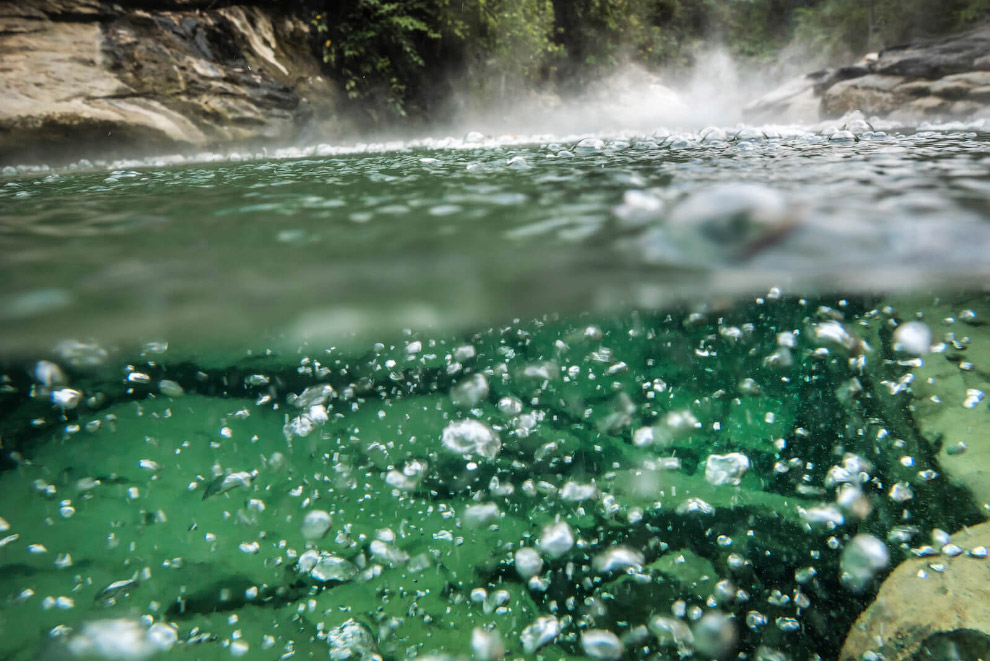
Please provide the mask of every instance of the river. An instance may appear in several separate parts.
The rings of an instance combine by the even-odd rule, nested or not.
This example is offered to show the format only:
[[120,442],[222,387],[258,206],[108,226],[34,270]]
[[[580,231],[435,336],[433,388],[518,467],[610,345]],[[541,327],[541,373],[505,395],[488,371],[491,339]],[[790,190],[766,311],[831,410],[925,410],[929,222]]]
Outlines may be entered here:
[[[985,520],[988,494],[965,468],[990,459],[990,448],[971,431],[990,415],[983,393],[989,353],[990,135],[983,123],[904,127],[851,117],[814,126],[749,126],[563,136],[481,135],[232,154],[6,169],[0,179],[0,322],[2,471],[0,475],[0,656],[7,658],[330,658],[595,657],[838,658],[847,632],[894,566],[948,545],[948,534]],[[980,548],[963,548],[963,559],[980,562]]]

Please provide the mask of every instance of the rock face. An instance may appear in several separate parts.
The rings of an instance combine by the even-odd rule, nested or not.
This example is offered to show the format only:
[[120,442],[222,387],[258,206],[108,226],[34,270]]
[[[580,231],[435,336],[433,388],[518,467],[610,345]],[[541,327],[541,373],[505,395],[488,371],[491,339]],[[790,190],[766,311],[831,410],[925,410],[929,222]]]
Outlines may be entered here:
[[948,119],[990,117],[990,25],[942,40],[920,42],[907,46],[895,47],[867,57],[853,66],[816,72],[792,81],[751,104],[745,111],[748,117],[758,120],[816,119],[841,116],[853,110],[903,121],[938,118]]
[[158,150],[208,149],[231,144],[256,145],[293,140],[301,130],[327,134],[341,129],[334,112],[337,93],[333,83],[320,75],[320,65],[313,53],[309,28],[301,16],[284,13],[274,5],[234,5],[178,0],[152,4],[136,2],[116,4],[94,0],[31,0],[0,5],[0,160],[3,164],[121,155]]
[[978,547],[990,545],[990,523],[984,523],[955,534],[950,541],[964,551],[955,557],[915,558],[905,561],[886,579],[874,602],[859,618],[848,634],[840,657],[841,661],[857,661],[870,658],[891,661],[914,659],[967,659],[986,658],[990,648],[990,560],[970,555],[982,555]]

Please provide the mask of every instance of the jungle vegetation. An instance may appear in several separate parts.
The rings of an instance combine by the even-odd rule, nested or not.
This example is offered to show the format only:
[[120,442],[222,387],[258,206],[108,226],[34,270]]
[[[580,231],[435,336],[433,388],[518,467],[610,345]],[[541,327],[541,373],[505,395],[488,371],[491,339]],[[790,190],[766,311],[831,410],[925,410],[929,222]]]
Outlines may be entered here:
[[847,63],[867,53],[910,40],[962,30],[990,19],[990,0],[302,0],[310,14],[327,71],[341,82],[348,97],[371,111],[374,122],[389,122],[409,116],[421,118],[437,111],[454,86],[480,99],[503,97],[522,88],[561,91],[584,84],[621,63],[634,63],[650,68],[687,69],[701,45],[718,43],[735,56],[765,65],[786,53],[813,54],[820,64]]

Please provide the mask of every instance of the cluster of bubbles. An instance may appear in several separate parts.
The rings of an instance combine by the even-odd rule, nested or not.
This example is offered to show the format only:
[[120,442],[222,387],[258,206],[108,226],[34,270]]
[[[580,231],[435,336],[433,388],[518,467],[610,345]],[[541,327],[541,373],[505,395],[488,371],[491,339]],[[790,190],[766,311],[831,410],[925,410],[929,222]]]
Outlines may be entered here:
[[[319,360],[307,357],[279,374],[246,371],[221,377],[226,385],[254,401],[228,414],[208,442],[218,451],[242,442],[259,450],[258,466],[212,467],[188,484],[207,507],[229,507],[221,517],[249,529],[282,499],[291,498],[285,527],[236,545],[242,554],[288,570],[286,586],[251,585],[245,600],[294,603],[300,616],[320,609],[321,596],[354,584],[392,599],[392,579],[409,579],[401,590],[425,599],[433,589],[483,623],[463,634],[463,644],[482,660],[552,648],[603,660],[656,652],[724,659],[742,650],[764,660],[788,658],[780,649],[801,635],[820,641],[830,608],[860,604],[895,561],[910,555],[987,558],[986,548],[962,549],[934,526],[931,545],[911,546],[931,514],[914,508],[915,492],[928,492],[940,477],[924,455],[912,456],[876,415],[862,416],[867,383],[897,398],[917,362],[947,349],[922,318],[900,318],[893,309],[787,300],[777,289],[749,303],[746,312],[701,310],[647,319],[637,316],[616,327],[542,320],[479,332],[468,342],[412,337],[349,361],[327,350]],[[108,351],[89,343],[66,343],[53,358],[31,366],[28,398],[45,404],[64,444],[120,421],[97,413],[109,405],[98,384],[77,375],[113,364]],[[180,636],[181,624],[151,615],[139,621],[103,617],[59,631],[70,655],[142,659],[199,635]],[[194,407],[190,396],[211,382],[208,373],[169,366],[165,343],[150,343],[143,358],[115,370],[119,398]],[[401,621],[357,612],[317,631],[332,659],[373,658],[386,652]],[[148,568],[100,588],[94,601],[104,608],[126,603],[152,573]],[[136,461],[147,481],[126,486],[127,500],[136,503],[171,469],[165,454]],[[795,385],[841,409],[860,426],[826,428],[827,412],[795,406]],[[472,568],[438,587],[430,582],[461,554],[471,555]],[[405,514],[411,511],[445,522],[415,548],[410,530],[427,524]],[[248,437],[238,424],[277,419],[275,438]],[[37,480],[32,487],[42,499],[60,499],[63,486]],[[402,515],[369,533],[366,526],[390,506]],[[114,476],[82,476],[75,486],[89,493]],[[232,634],[225,642],[233,654],[249,654],[248,642]],[[74,598],[49,596],[48,609],[72,611]],[[435,623],[413,600],[405,618]],[[21,547],[22,529],[0,541],[0,547]],[[60,500],[63,520],[74,516],[73,502]],[[175,413],[169,405],[153,413],[165,423]],[[163,523],[176,513],[159,511],[144,516]],[[881,363],[879,342],[897,359]],[[494,548],[473,548],[473,540],[491,540]],[[205,542],[219,544],[216,533],[206,532]],[[3,533],[14,527],[0,518]]]

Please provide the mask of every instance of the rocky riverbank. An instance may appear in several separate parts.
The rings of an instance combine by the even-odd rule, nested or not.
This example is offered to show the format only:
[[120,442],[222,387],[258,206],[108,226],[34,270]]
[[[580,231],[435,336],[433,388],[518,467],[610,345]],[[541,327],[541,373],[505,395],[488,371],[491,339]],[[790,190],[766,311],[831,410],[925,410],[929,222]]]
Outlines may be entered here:
[[302,132],[328,136],[343,129],[337,114],[338,91],[323,74],[312,47],[312,35],[304,17],[265,3],[226,4],[179,0],[161,3],[125,2],[113,5],[99,0],[29,0],[0,6],[0,163],[48,162],[98,156],[123,156],[150,150],[190,151],[232,144],[259,146],[297,139]]
[[870,54],[854,65],[811,73],[794,80],[752,103],[746,110],[747,117],[755,121],[790,119],[819,119],[839,117],[848,112],[858,110],[870,116],[880,116],[909,123],[920,120],[990,118],[990,25],[961,34],[936,40],[923,41]]

